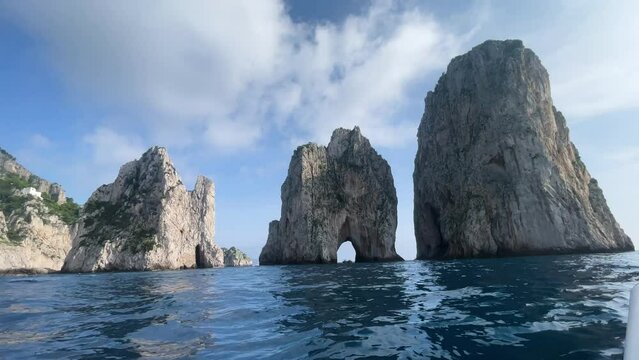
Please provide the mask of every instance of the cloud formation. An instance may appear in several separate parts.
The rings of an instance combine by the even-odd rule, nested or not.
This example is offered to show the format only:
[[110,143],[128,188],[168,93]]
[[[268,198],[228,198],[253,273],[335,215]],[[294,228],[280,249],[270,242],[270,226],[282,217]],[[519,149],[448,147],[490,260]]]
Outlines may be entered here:
[[28,143],[31,147],[43,149],[47,149],[52,147],[53,146],[53,142],[47,137],[41,134],[37,133],[33,134],[29,137]]
[[458,36],[446,30],[431,16],[415,7],[398,6],[395,2],[376,2],[361,15],[351,15],[342,24],[322,23],[313,25],[292,22],[281,0],[247,1],[189,1],[177,3],[172,1],[70,1],[62,2],[21,1],[4,3],[2,9],[45,44],[47,58],[71,89],[118,111],[145,114],[132,120],[143,123],[150,141],[179,146],[207,143],[220,150],[232,150],[254,146],[270,130],[278,131],[290,139],[324,140],[335,127],[359,124],[376,143],[389,146],[400,145],[412,139],[419,119],[394,119],[406,95],[407,88],[436,69],[441,69],[458,50],[460,41]]
[[636,44],[639,37],[639,23],[636,19],[636,15],[639,11],[639,2],[632,0],[623,0],[612,2],[584,2],[563,0],[537,5],[544,7],[553,8],[552,15],[543,21],[545,26],[535,26],[525,37],[530,40],[526,45],[533,48],[540,56],[550,73],[554,100],[569,119],[584,119],[607,113],[639,107],[639,48]]
[[636,43],[639,36],[639,23],[636,18],[639,8],[639,1],[619,1],[614,3],[602,2],[589,3],[571,2],[563,2],[562,11],[564,18],[579,18],[578,23],[557,22],[554,32],[559,38],[557,49],[548,59],[549,66],[556,70],[551,75],[554,81],[553,94],[563,105],[564,111],[577,117],[589,117],[612,111],[639,107],[639,72],[636,67],[639,62],[639,48]]
[[94,164],[103,167],[105,166],[118,167],[123,164],[139,157],[144,152],[144,148],[141,144],[140,140],[119,134],[110,129],[103,127],[98,127],[91,133],[86,135],[83,139],[85,143],[90,144],[93,150],[92,156]]

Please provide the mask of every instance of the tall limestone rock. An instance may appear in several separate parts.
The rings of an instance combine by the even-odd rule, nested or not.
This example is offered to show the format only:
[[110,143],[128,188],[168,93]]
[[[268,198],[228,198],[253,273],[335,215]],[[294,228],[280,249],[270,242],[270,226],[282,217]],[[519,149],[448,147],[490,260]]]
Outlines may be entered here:
[[553,107],[548,75],[537,56],[517,40],[488,41],[476,47],[466,54],[453,59],[433,92],[429,92],[426,98],[426,110],[418,130],[418,147],[414,176],[415,204],[414,215],[418,258],[444,258],[554,253],[620,251],[633,250],[633,244],[616,222],[595,179],[591,177],[570,140],[564,116]]
[[390,166],[372,147],[367,139],[361,135],[359,128],[352,130],[336,129],[327,148],[312,143],[301,146],[294,152],[289,168],[288,175],[282,187],[282,207],[280,220],[270,222],[268,239],[259,258],[260,264],[336,263],[338,246],[350,240],[356,252],[356,261],[385,261],[402,260],[395,251],[395,233],[397,225],[397,198]]
[[[7,273],[28,272],[33,273],[59,271],[71,246],[71,239],[76,228],[75,223],[79,215],[79,206],[64,196],[64,191],[60,185],[51,183],[35,175],[18,163],[14,156],[0,148],[0,272]],[[39,191],[26,192],[30,187]]]
[[165,149],[158,147],[153,147],[143,154],[141,158],[123,165],[114,183],[102,186],[95,191],[84,206],[77,234],[73,240],[73,246],[66,259],[63,270],[69,272],[84,272],[122,270],[149,270],[223,266],[223,251],[214,243],[214,184],[204,177],[198,177],[194,191],[187,191],[179,177]]

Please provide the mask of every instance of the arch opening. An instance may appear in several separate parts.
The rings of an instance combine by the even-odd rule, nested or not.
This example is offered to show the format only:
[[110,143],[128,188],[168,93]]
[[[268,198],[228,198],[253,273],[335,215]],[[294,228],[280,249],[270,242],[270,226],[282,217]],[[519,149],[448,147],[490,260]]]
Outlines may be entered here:
[[337,253],[337,262],[340,263],[347,261],[354,262],[356,261],[356,252],[354,247],[350,239],[341,243],[338,248]]
[[[347,216],[339,231],[337,255],[337,261],[340,262],[347,260],[354,262],[360,261],[362,260],[360,255],[359,242],[357,238],[353,237],[353,230],[351,224],[351,219]],[[347,246],[343,246],[346,242]]]

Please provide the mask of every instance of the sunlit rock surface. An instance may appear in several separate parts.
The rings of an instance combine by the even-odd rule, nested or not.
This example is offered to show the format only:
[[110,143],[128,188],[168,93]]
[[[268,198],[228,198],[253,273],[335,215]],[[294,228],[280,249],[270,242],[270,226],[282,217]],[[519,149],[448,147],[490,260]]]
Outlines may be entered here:
[[[71,238],[76,229],[75,222],[79,213],[79,206],[65,197],[63,188],[58,184],[53,184],[35,175],[18,163],[14,157],[0,147],[0,273],[42,273],[59,271],[71,246]],[[29,194],[29,188],[33,195]]]
[[73,241],[73,247],[66,259],[63,270],[69,272],[90,272],[94,271],[170,269],[223,266],[223,252],[214,242],[215,213],[214,202],[214,183],[205,177],[198,177],[194,191],[187,191],[164,148],[154,147],[145,152],[140,159],[123,165],[115,182],[102,186],[95,191],[84,206],[78,232]]
[[270,222],[268,240],[260,255],[260,264],[325,263],[335,263],[337,259],[337,250],[342,242],[351,241],[356,252],[356,261],[384,261],[401,260],[395,250],[395,233],[397,225],[397,198],[390,166],[372,147],[369,142],[356,126],[354,130],[336,129],[327,148],[311,143],[298,147],[291,160],[287,177],[282,187],[282,207],[280,220]]
[[616,222],[595,179],[590,176],[571,141],[564,116],[553,107],[548,74],[536,55],[517,40],[488,41],[476,47],[466,54],[453,59],[434,90],[427,95],[425,112],[418,131],[418,146],[414,176],[415,203],[414,216],[418,258],[445,258],[531,254],[620,251],[633,250],[633,244]]

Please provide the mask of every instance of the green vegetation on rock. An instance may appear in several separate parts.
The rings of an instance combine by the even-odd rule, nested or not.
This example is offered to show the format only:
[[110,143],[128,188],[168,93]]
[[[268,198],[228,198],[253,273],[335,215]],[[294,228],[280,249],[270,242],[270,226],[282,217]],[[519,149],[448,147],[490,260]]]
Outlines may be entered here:
[[0,177],[0,209],[4,214],[7,217],[15,211],[22,208],[28,199],[25,197],[20,195],[19,191],[29,186],[28,181],[18,175],[11,173],[7,173]]
[[11,160],[15,161],[16,159],[16,158],[5,150],[1,148],[0,149],[0,154],[4,155],[5,156]]
[[132,253],[145,252],[151,251],[155,247],[156,243],[154,236],[158,232],[153,229],[136,229],[132,234],[132,236],[125,244],[124,248]]
[[83,240],[79,244],[85,246],[95,245],[102,246],[108,241],[113,239],[115,232],[122,231],[130,232],[131,236],[127,239],[124,248],[133,253],[151,251],[156,245],[155,237],[157,230],[138,224],[132,223],[133,216],[125,211],[123,205],[106,201],[88,201],[84,208],[84,215],[83,224],[89,231],[81,236]]
[[[0,178],[0,209],[4,214],[7,217],[16,211],[23,209],[26,202],[31,199],[27,196],[20,194],[20,190],[31,186],[40,179],[36,176],[31,176],[28,180],[16,174],[10,173],[5,173]],[[73,224],[78,220],[80,212],[80,206],[74,202],[72,198],[68,198],[65,203],[59,204],[51,198],[50,194],[45,192],[41,194],[43,202],[49,214],[55,215],[68,225]]]
[[232,256],[234,259],[241,260],[251,261],[251,258],[243,252],[235,247],[230,247],[232,248],[222,248],[223,252],[224,252],[225,256]]
[[9,229],[7,232],[7,239],[10,243],[17,244],[21,243],[24,239],[25,237],[19,230],[15,229]]
[[68,225],[73,224],[78,221],[80,215],[80,211],[81,207],[76,203],[74,202],[73,198],[67,198],[65,203],[61,204],[58,203],[52,199],[50,193],[43,193],[42,196],[43,201],[50,214],[57,216],[61,220]]
[[93,225],[97,220],[104,226],[127,227],[130,223],[130,216],[121,211],[120,212],[121,205],[111,203],[107,201],[90,201],[85,204],[84,211],[87,215],[84,220],[84,225],[88,227]]

